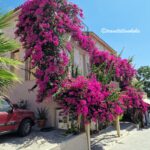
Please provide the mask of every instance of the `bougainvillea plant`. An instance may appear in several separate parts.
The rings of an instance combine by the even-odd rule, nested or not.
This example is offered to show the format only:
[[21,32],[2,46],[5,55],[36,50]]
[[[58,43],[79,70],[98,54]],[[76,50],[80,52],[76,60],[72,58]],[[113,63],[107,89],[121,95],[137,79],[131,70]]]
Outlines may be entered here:
[[62,108],[63,108],[66,113],[71,113],[75,115],[76,116],[80,116],[80,115],[84,117],[86,122],[90,122],[91,120],[95,121],[98,120],[101,122],[110,122],[116,119],[117,116],[122,114],[123,110],[121,101],[117,101],[119,97],[119,91],[111,84],[104,87],[103,85],[94,78],[90,79],[88,79],[82,76],[78,76],[77,78],[74,78],[67,80],[66,79],[62,85],[62,88],[57,95],[57,101]]
[[149,104],[148,104],[143,101],[143,97],[144,93],[140,91],[141,90],[135,88],[131,86],[127,86],[129,87],[126,87],[120,96],[120,100],[123,101],[125,109],[124,115],[124,119],[127,119],[129,121],[134,121],[132,122],[137,123],[141,122],[143,125],[143,115],[147,110],[149,106]]
[[123,91],[120,97],[120,98],[124,103],[124,108],[125,106],[127,110],[132,109],[137,110],[135,109],[140,109],[143,113],[147,111],[148,105],[149,104],[147,104],[143,101],[143,97],[144,93],[140,91],[139,90],[134,88],[134,87],[129,86],[125,88],[124,93]]
[[94,72],[97,76],[98,80],[99,80],[105,84],[107,84],[112,81],[116,81],[119,82],[121,87],[124,87],[130,84],[133,78],[136,74],[136,71],[131,64],[127,59],[122,59],[121,57],[111,54],[107,51],[103,51],[95,50],[94,52],[93,50],[92,61],[92,72]]
[[124,104],[122,100],[120,98],[119,100],[120,94],[120,89],[119,89],[117,84],[114,82],[110,82],[109,84],[105,85],[103,85],[103,90],[102,92],[104,96],[104,100],[101,106],[102,113],[100,117],[100,122],[111,122],[115,120],[117,116],[119,116],[123,114],[124,110]]
[[67,33],[69,33],[74,37],[80,37],[80,28],[82,28],[81,23],[82,22],[78,19],[80,15],[82,18],[82,12],[75,4],[69,3],[65,0],[30,0],[21,6],[21,9],[18,22],[17,27],[16,35],[20,37],[20,41],[21,41],[26,51],[25,54],[25,59],[31,58],[32,68],[36,68],[36,79],[37,79],[36,83],[38,87],[38,92],[37,101],[41,102],[44,98],[51,95],[57,91],[67,69],[66,69],[69,62],[68,55],[69,51],[71,51],[71,45],[67,39],[66,41]]
[[[135,69],[132,66],[126,59],[122,59],[119,57],[115,55],[111,54],[107,51],[103,51],[95,50],[91,58],[92,66],[92,76],[94,73],[97,79],[97,80],[103,84],[103,92],[106,93],[105,96],[104,101],[105,111],[103,111],[103,116],[101,120],[104,121],[111,121],[115,120],[117,116],[122,115],[125,110],[124,104],[122,100],[122,99],[119,98],[119,96],[122,90],[128,85],[129,85],[136,73]],[[114,88],[109,88],[112,87]]]
[[103,100],[104,100],[104,97],[102,93],[102,85],[94,79],[88,79],[82,76],[78,76],[77,78],[74,78],[67,80],[66,79],[62,85],[62,88],[57,95],[57,101],[62,107],[66,113],[71,113],[75,115],[75,116],[79,116],[82,115],[85,119],[85,121],[90,121],[92,118],[93,120],[97,119],[98,115],[101,111],[101,109],[99,109]]

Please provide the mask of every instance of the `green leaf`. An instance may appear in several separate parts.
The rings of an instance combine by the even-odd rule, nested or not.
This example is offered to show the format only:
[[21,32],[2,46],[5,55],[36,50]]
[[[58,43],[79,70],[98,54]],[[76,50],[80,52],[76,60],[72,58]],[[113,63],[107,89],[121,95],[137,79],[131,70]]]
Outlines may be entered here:
[[15,80],[15,82],[20,82],[20,79],[14,74],[6,70],[2,69],[0,69],[0,95],[3,95],[5,91],[7,91],[9,86],[12,86]]
[[2,29],[8,27],[11,23],[12,18],[15,16],[16,12],[15,11],[11,11],[9,12],[4,15],[0,15],[0,29]]
[[0,57],[0,63],[1,63],[5,65],[14,66],[12,67],[18,68],[19,65],[21,65],[23,64],[19,61],[12,59],[4,57]]
[[140,84],[144,90],[147,94],[148,97],[150,97],[150,66],[143,66],[139,68],[138,71],[137,78],[139,82],[137,86],[136,84],[136,86],[140,87]]
[[[0,35],[0,94],[4,94],[2,93],[9,88],[7,87],[12,85],[14,81],[16,82],[20,82],[20,80],[14,73],[10,72],[9,68],[10,66],[17,67],[19,65],[21,65],[21,62],[3,56],[6,56],[5,53],[14,51],[15,50],[19,48],[20,48],[20,46],[15,40],[11,40],[5,37],[1,30]],[[15,16],[15,12],[13,11],[10,12],[4,15],[0,15],[0,29],[2,29],[9,26],[13,17]]]
[[1,80],[12,81],[20,81],[18,77],[13,73],[9,71],[2,69],[0,69],[0,80],[3,81]]
[[6,38],[1,34],[0,35],[0,54],[4,54],[4,53],[13,51],[19,48],[20,47],[19,42],[18,44],[15,40],[11,40]]

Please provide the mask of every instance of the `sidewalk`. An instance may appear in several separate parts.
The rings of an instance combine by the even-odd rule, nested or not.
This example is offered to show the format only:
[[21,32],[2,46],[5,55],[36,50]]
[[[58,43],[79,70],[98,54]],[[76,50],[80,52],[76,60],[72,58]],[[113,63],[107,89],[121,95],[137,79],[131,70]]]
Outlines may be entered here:
[[135,125],[131,123],[125,122],[127,123],[122,123],[120,124],[121,128],[121,137],[119,137],[118,138],[117,133],[113,126],[111,126],[109,127],[104,130],[103,130],[99,133],[92,136],[91,137],[91,144],[92,150],[108,150],[116,143],[122,140],[123,138],[124,137],[132,133],[132,131],[136,130]]
[[131,135],[125,137],[119,142],[113,145],[110,150],[150,150],[150,141],[149,143],[150,135],[150,128],[146,127],[148,128],[146,128],[139,130],[135,130],[133,134],[129,134]]

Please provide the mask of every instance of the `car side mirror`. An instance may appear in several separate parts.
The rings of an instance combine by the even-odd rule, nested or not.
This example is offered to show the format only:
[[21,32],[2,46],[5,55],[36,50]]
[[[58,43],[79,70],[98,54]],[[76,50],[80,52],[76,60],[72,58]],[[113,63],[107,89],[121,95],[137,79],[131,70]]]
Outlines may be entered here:
[[7,111],[9,113],[13,113],[13,107],[11,105]]
[[19,108],[17,104],[13,104],[13,108],[16,109],[18,109]]

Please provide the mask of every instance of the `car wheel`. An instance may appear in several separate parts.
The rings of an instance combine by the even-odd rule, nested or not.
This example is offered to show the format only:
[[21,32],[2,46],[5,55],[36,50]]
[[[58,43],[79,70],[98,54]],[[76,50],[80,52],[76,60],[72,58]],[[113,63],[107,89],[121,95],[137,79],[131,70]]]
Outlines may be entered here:
[[30,119],[26,119],[22,121],[20,125],[18,130],[19,136],[23,137],[28,135],[29,134],[30,134],[32,126],[32,123]]

